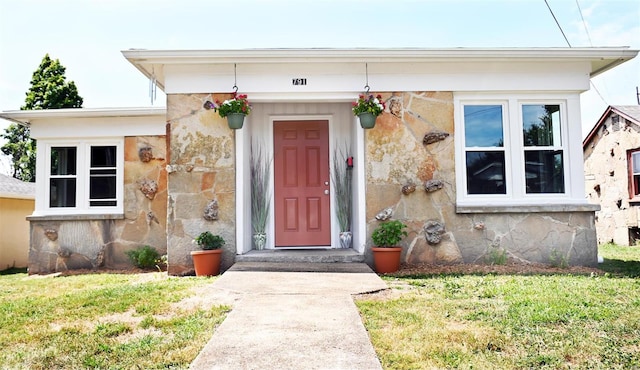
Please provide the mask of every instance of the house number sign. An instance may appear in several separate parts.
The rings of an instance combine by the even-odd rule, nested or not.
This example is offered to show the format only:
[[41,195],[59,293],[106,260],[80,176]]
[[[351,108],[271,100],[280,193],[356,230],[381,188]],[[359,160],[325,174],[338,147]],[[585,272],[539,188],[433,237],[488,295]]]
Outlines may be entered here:
[[305,78],[293,78],[292,81],[292,85],[297,86],[303,86],[307,85],[307,79]]

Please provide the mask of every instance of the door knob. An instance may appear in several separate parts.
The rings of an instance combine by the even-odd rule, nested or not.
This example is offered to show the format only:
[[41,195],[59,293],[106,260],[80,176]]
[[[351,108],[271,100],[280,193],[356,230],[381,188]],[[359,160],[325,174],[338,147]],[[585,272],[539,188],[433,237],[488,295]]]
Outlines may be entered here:
[[328,190],[324,190],[324,194],[327,195],[329,194],[329,190],[327,189]]
[[326,180],[324,183],[325,186],[328,186],[329,184],[328,180],[327,182]]

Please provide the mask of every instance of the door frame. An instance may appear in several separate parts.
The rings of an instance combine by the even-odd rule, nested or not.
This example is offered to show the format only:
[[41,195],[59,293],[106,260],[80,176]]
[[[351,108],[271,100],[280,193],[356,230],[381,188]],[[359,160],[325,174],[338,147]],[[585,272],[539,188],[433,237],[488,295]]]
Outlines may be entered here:
[[[339,232],[336,218],[334,213],[335,205],[335,199],[333,189],[333,185],[330,179],[330,201],[329,205],[330,219],[330,235],[331,245],[327,247],[302,246],[275,247],[275,206],[273,203],[275,188],[274,170],[272,165],[270,176],[270,188],[272,203],[270,209],[269,222],[267,227],[268,235],[273,236],[268,238],[267,249],[276,249],[280,250],[293,249],[315,249],[322,248],[329,249],[339,247],[336,243],[335,237]],[[328,125],[328,145],[329,155],[328,162],[330,178],[333,170],[333,159],[334,145],[333,138],[335,137],[334,128],[334,118],[332,114],[311,114],[307,115],[268,115],[268,138],[265,138],[268,144],[268,151],[273,158],[274,150],[274,121],[303,121],[326,120]]]
[[[229,225],[235,228],[235,254],[242,255],[252,250],[252,234],[250,218],[250,195],[245,187],[249,174],[250,149],[252,144],[252,126],[260,127],[261,140],[265,145],[265,149],[273,153],[273,120],[325,119],[329,121],[329,137],[330,159],[332,163],[336,133],[340,134],[345,127],[336,128],[336,120],[340,113],[335,114],[331,111],[327,114],[275,114],[271,113],[259,114],[257,109],[255,113],[245,118],[245,128],[234,131],[235,141],[235,166],[236,170],[235,193],[236,208],[235,213],[235,225]],[[366,230],[366,169],[365,146],[366,132],[359,127],[358,118],[351,114],[350,108],[346,108],[351,119],[347,129],[350,133],[348,143],[352,145],[354,159],[353,176],[354,183],[352,228],[353,236],[353,249],[359,253],[364,253],[367,239]],[[296,101],[302,103],[339,103],[344,104],[348,107],[357,97],[359,93],[355,92],[348,95],[333,93],[321,97],[315,96],[310,98]],[[268,95],[253,98],[253,103],[268,105],[289,102],[285,97]],[[337,220],[332,215],[332,247],[339,246],[338,234],[339,230]],[[267,226],[268,233],[274,234],[273,214]],[[268,243],[265,247],[274,250],[274,243],[268,236]],[[331,193],[331,209],[335,209],[334,199]],[[271,179],[271,187],[274,179]]]

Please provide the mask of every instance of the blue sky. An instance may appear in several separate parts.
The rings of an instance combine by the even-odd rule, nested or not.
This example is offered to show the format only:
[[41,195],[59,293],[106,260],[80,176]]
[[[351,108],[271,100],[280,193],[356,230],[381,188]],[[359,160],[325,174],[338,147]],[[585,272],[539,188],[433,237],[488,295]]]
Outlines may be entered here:
[[[160,49],[202,49],[300,47],[541,47],[567,47],[566,43],[543,0],[399,0],[389,1],[317,0],[312,2],[288,0],[265,1],[251,0],[215,1],[179,0],[0,0],[0,110],[15,110],[22,105],[32,74],[45,54],[58,59],[67,69],[67,79],[75,81],[86,107],[149,106],[148,82],[119,52],[131,48]],[[547,0],[573,46],[628,46],[640,50],[640,0]],[[592,91],[582,94],[583,132],[587,132],[608,105],[636,104],[635,86],[640,85],[640,57],[594,79],[594,83],[602,96]],[[159,94],[155,106],[164,106],[164,95]],[[8,172],[6,160],[0,163],[0,172]],[[578,5],[581,9],[588,31],[584,27]]]

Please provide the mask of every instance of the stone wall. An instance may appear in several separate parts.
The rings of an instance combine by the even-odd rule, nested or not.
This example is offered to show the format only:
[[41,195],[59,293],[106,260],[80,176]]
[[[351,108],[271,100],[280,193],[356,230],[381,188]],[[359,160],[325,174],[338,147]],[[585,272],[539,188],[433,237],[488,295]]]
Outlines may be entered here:
[[619,245],[630,245],[629,228],[638,228],[638,205],[630,202],[628,171],[627,150],[640,148],[640,127],[620,116],[619,121],[615,125],[609,115],[584,149],[585,191],[589,202],[600,205],[601,210],[596,213],[596,225],[598,243],[614,242]]
[[366,173],[367,261],[371,263],[371,234],[382,218],[391,213],[391,219],[400,219],[408,225],[409,236],[403,240],[403,261],[410,263],[449,264],[457,263],[491,262],[492,256],[503,253],[513,260],[548,263],[554,260],[576,265],[594,265],[597,260],[593,212],[532,212],[526,208],[506,213],[456,213],[455,165],[453,97],[452,92],[400,92],[382,94],[389,109],[379,116],[375,128],[366,131]]
[[231,266],[235,259],[236,244],[235,237],[235,148],[234,131],[228,128],[227,121],[212,110],[203,109],[204,101],[229,99],[232,95],[178,94],[170,94],[167,98],[167,114],[170,133],[170,160],[167,168],[169,192],[168,197],[168,242],[171,247],[168,253],[169,263],[168,272],[173,275],[192,274],[194,270],[190,252],[199,248],[191,242],[200,232],[208,231],[222,236],[226,242],[223,253],[222,272]]
[[112,268],[117,269],[129,268],[132,266],[124,252],[146,245],[153,247],[161,254],[167,254],[166,228],[167,177],[165,169],[166,147],[166,140],[164,136],[141,136],[139,137],[126,137],[124,144],[124,216],[91,215],[30,217],[30,234],[29,273],[33,274],[78,269]]

